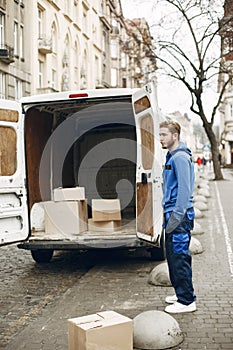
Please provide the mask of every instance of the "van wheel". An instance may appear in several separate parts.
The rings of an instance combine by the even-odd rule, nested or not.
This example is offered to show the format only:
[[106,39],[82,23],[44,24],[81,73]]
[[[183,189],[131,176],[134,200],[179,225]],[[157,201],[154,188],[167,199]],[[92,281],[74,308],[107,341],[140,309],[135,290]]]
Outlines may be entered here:
[[151,260],[156,261],[161,261],[165,260],[166,256],[165,251],[165,236],[163,231],[162,234],[160,243],[160,247],[155,247],[150,249]]
[[165,260],[165,255],[164,248],[163,250],[161,246],[160,248],[152,248],[150,251],[151,260],[156,261],[161,261]]
[[39,249],[37,250],[31,250],[31,254],[33,259],[38,263],[46,263],[50,262],[51,259],[53,255],[53,250],[51,249]]

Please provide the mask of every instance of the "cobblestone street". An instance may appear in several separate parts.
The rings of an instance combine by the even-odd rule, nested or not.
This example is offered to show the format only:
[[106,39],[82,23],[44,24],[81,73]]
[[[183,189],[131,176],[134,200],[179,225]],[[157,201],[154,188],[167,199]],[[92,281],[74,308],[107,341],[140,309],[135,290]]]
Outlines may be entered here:
[[[114,254],[106,251],[102,257],[98,254],[91,252],[81,255],[74,252],[69,252],[56,255],[50,264],[39,266],[35,264],[28,252],[19,250],[14,246],[1,248],[1,271],[2,277],[0,282],[1,298],[1,348],[8,350],[64,350],[68,348],[67,331],[67,319],[70,318],[106,310],[114,310],[132,318],[145,310],[164,310],[165,305],[164,297],[172,292],[171,287],[161,287],[149,285],[148,280],[149,273],[156,264],[149,259],[149,255],[115,252]],[[193,276],[198,308],[197,313],[174,315],[180,326],[185,338],[183,343],[172,349],[176,350],[233,349],[233,281],[231,273],[232,265],[232,258],[233,220],[232,216],[233,200],[233,172],[229,170],[224,170],[226,181],[221,181],[217,183],[210,181],[210,190],[211,196],[208,200],[208,210],[203,218],[197,220],[205,230],[204,234],[196,236],[204,248],[204,253],[193,256]]]
[[57,299],[85,273],[88,271],[92,263],[85,258],[85,262],[76,252],[58,254],[51,264],[37,265],[32,259],[30,252],[23,250],[19,250],[16,245],[11,246],[1,247],[1,254],[0,261],[1,271],[0,290],[1,296],[0,307],[1,311],[0,326],[0,348],[4,347],[15,335],[34,319],[39,316],[42,310]]

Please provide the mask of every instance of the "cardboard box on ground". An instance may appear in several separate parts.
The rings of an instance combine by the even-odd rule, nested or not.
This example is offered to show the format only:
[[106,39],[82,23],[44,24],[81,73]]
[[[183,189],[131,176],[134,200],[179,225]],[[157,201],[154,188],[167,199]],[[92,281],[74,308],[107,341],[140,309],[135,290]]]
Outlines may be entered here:
[[68,320],[68,350],[94,350],[96,349],[101,350],[111,349],[118,350],[133,350],[133,321],[129,318],[113,311],[98,312],[100,313],[80,317],[71,319]]

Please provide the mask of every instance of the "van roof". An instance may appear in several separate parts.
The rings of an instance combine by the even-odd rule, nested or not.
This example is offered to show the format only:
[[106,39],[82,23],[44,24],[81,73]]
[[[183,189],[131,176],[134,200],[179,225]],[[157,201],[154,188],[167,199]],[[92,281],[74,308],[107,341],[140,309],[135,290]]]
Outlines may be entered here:
[[24,97],[19,101],[24,104],[36,102],[51,101],[59,101],[71,99],[90,98],[99,98],[115,96],[131,96],[134,92],[138,90],[138,88],[130,89],[132,88],[112,88],[108,89],[97,89],[85,90],[67,91],[63,92],[53,93],[40,94],[27,97]]

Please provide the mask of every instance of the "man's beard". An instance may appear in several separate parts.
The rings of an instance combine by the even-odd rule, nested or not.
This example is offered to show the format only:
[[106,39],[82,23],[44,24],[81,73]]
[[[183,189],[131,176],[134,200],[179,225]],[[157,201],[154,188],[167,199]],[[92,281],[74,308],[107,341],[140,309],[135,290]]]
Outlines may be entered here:
[[163,146],[162,144],[162,149],[169,149],[174,145],[175,141],[174,140],[170,140],[172,141],[168,142],[166,146],[165,145]]

